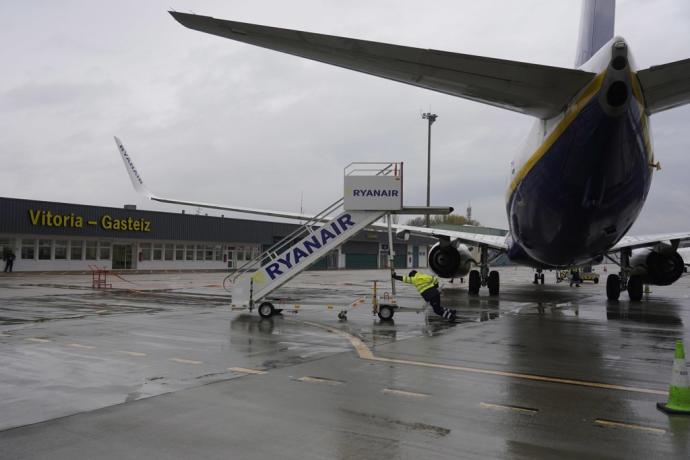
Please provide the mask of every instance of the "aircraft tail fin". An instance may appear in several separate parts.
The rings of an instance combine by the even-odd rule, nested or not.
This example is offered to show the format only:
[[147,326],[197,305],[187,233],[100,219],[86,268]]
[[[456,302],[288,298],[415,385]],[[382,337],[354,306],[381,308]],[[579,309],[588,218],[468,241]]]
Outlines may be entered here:
[[149,198],[153,198],[153,195],[145,186],[142,179],[132,161],[130,157],[127,153],[125,148],[119,138],[115,136],[114,139],[116,143],[122,159],[131,181],[136,191],[145,195]]
[[615,14],[615,0],[583,0],[578,43],[575,66],[577,68],[587,61],[606,43],[614,36]]

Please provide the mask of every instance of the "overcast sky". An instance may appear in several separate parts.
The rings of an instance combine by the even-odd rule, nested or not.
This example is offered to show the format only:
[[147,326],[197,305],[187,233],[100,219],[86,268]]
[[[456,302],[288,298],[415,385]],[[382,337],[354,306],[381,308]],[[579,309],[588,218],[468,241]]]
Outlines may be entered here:
[[[298,212],[302,193],[305,212],[316,212],[342,195],[342,168],[351,161],[404,160],[406,205],[424,204],[426,189],[426,124],[420,112],[431,110],[439,115],[432,134],[432,204],[454,206],[463,213],[471,200],[474,218],[486,225],[507,228],[504,201],[509,163],[524,139],[533,119],[519,114],[227,40],[184,28],[167,13],[168,8],[221,18],[406,45],[567,67],[573,66],[581,1],[364,1],[178,1],[0,1],[0,37],[2,61],[0,76],[0,196],[120,207],[129,202],[140,208],[179,212],[180,207],[153,203],[134,193],[111,136],[120,136],[149,188],[161,196]],[[652,116],[654,151],[663,168],[656,176],[647,203],[631,234],[689,230],[690,105]],[[690,57],[690,3],[686,0],[618,0],[616,33],[627,39],[640,69]]]

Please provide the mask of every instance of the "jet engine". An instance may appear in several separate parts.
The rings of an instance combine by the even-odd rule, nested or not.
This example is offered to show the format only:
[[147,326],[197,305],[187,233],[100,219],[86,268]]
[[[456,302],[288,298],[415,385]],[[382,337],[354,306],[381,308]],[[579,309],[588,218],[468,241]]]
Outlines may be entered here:
[[445,278],[449,278],[464,277],[469,273],[473,259],[469,251],[465,245],[457,243],[447,243],[443,244],[439,242],[434,245],[429,252],[428,259],[429,266],[438,277]]
[[641,275],[644,284],[648,284],[664,286],[669,285],[678,280],[684,271],[684,262],[680,254],[670,247],[665,249],[653,248],[638,249],[633,251],[630,259],[631,275]]

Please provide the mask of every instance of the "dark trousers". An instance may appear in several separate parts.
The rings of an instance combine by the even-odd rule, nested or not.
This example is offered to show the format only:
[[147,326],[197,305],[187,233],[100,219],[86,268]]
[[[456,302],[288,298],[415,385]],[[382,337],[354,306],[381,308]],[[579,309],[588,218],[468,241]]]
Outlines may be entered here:
[[425,291],[421,294],[425,301],[429,302],[433,309],[436,314],[445,318],[447,310],[441,306],[441,302],[440,293],[437,288],[432,288]]
[[4,271],[7,272],[12,272],[13,265],[13,261],[7,259]]

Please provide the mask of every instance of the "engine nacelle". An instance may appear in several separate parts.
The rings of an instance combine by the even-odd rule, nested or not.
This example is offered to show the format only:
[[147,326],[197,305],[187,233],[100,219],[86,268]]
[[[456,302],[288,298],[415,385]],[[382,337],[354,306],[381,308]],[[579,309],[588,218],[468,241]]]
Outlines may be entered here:
[[436,243],[429,252],[428,259],[428,265],[436,275],[442,278],[449,278],[464,277],[469,273],[473,259],[467,247],[461,244],[449,244],[441,245],[441,243]]
[[680,254],[674,250],[670,248],[661,251],[655,248],[646,248],[633,251],[630,260],[631,274],[641,276],[645,284],[665,286],[673,283],[680,278],[684,270],[684,262]]

